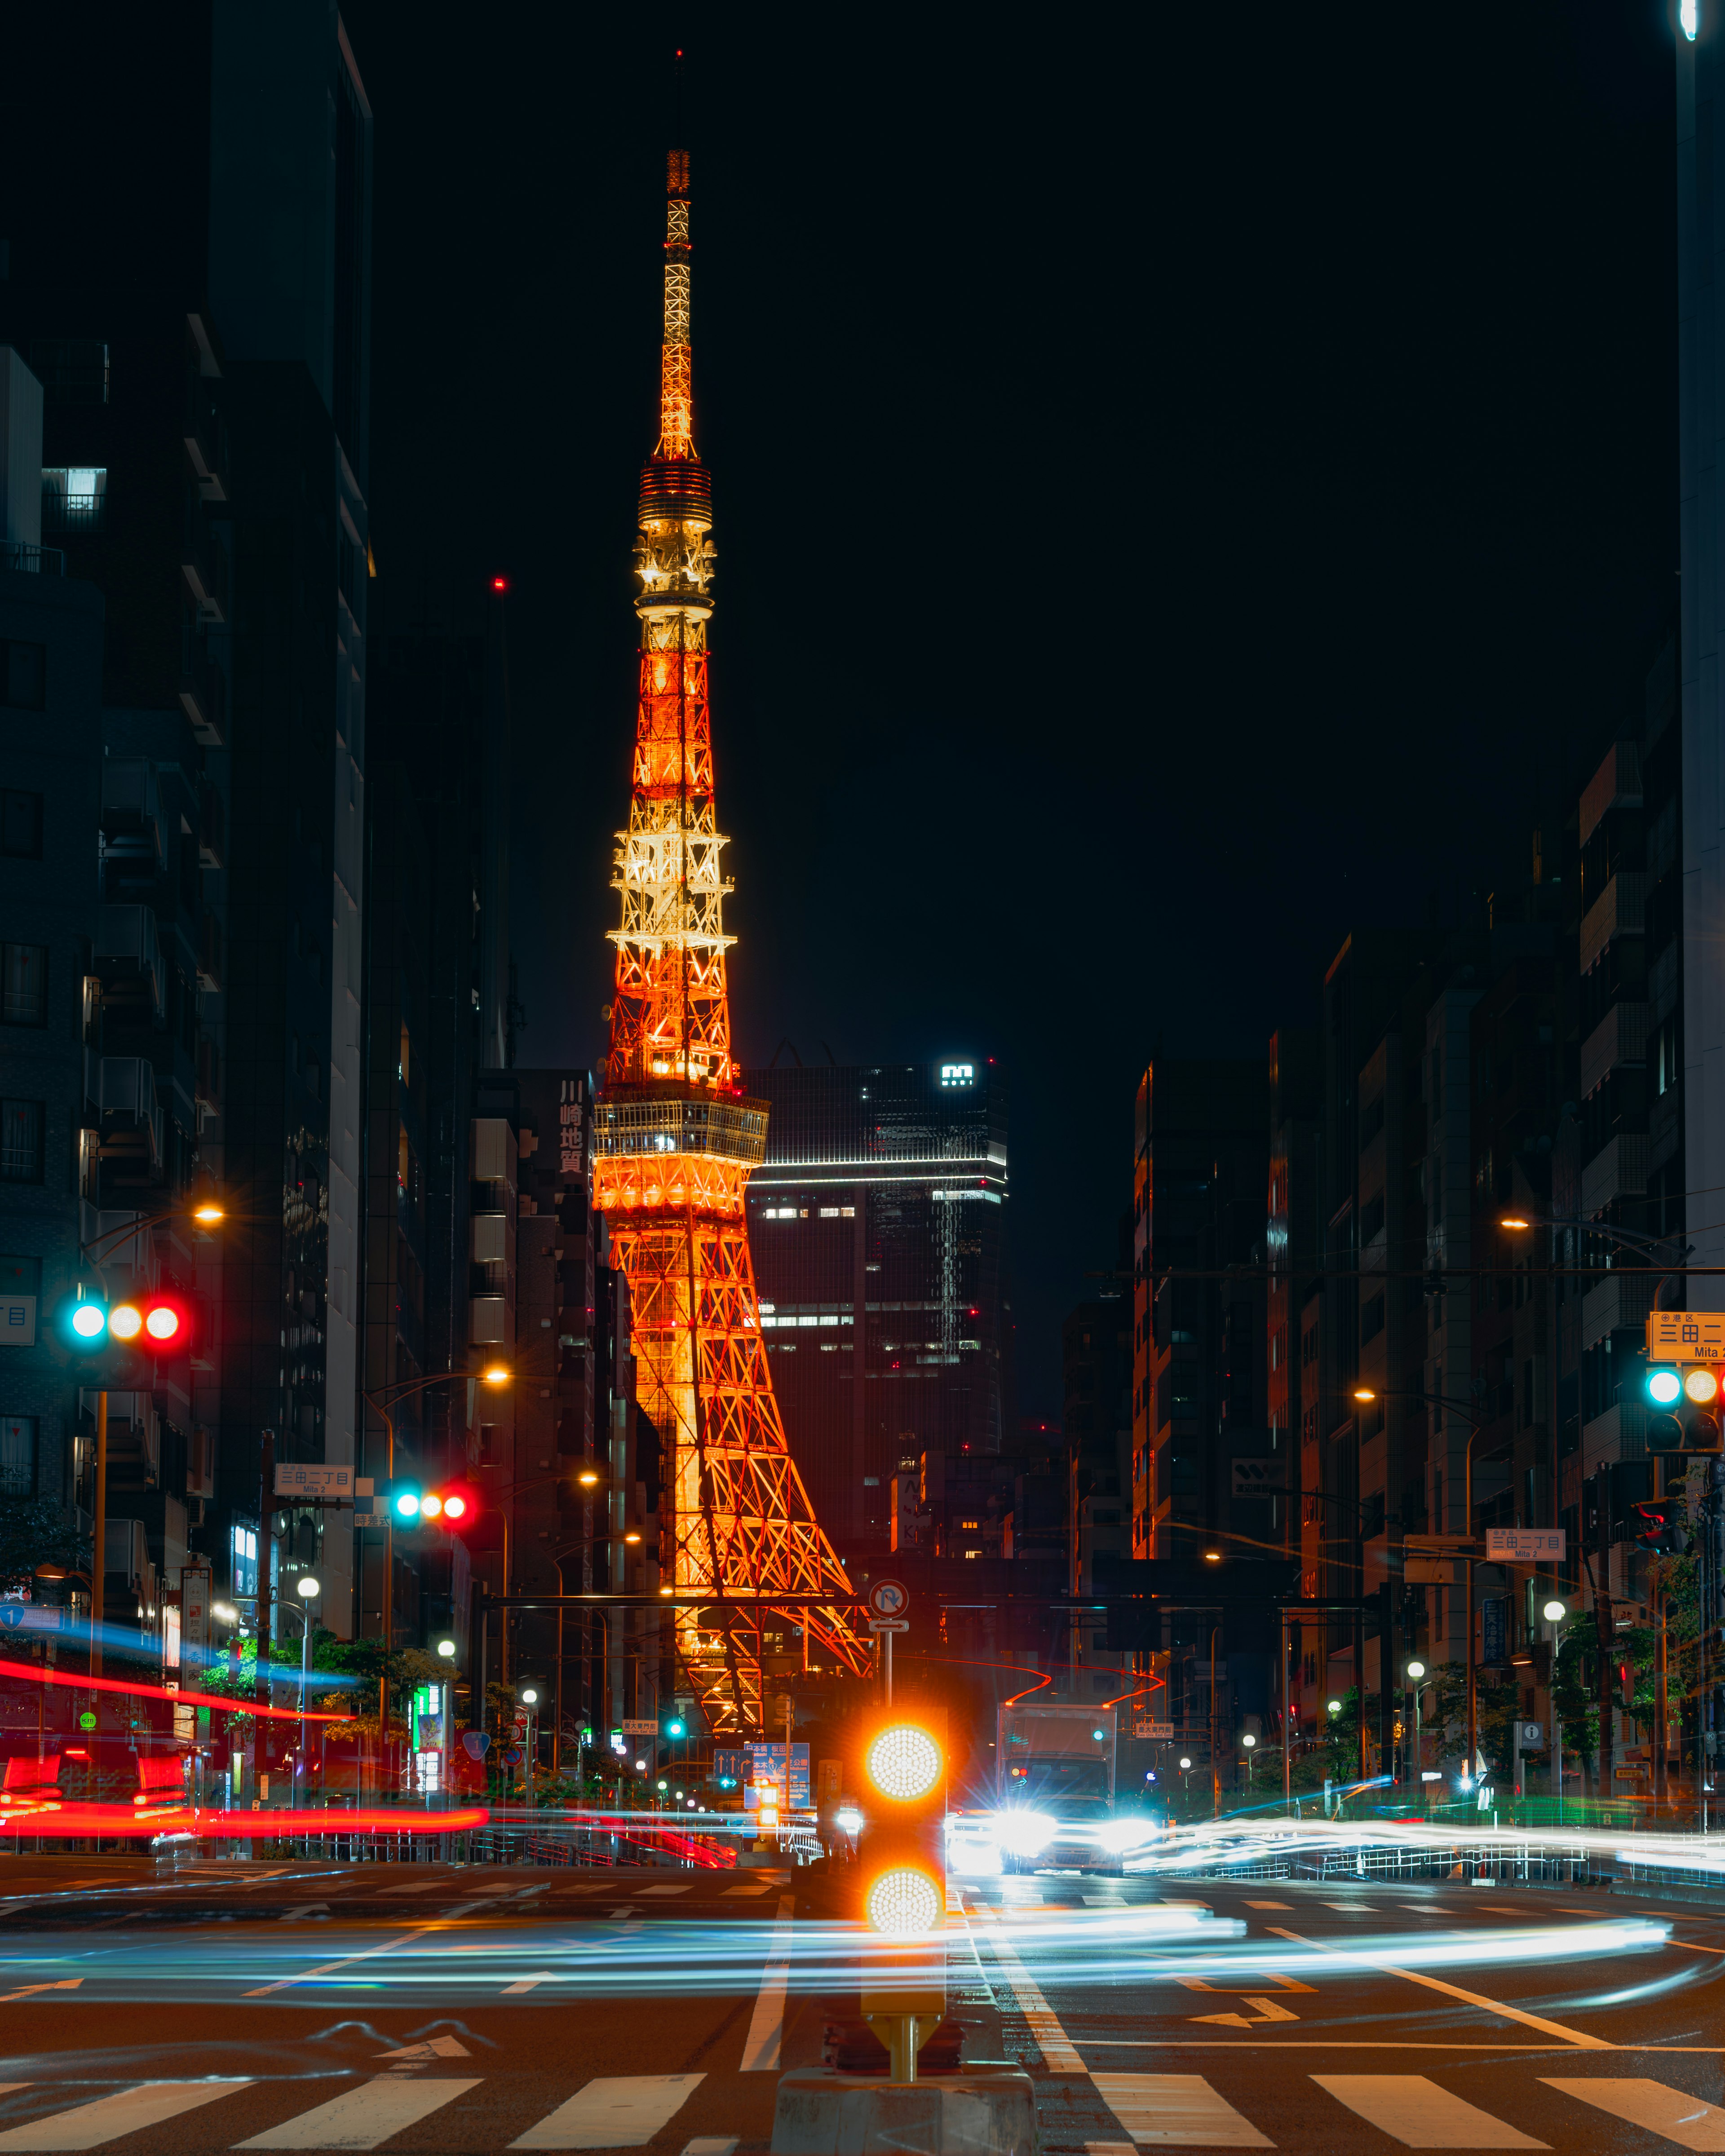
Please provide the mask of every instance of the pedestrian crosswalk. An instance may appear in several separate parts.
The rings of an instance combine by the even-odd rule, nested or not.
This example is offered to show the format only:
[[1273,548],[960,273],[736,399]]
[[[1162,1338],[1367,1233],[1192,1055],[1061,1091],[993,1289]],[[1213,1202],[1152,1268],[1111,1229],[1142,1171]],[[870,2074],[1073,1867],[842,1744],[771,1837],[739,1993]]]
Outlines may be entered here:
[[[0,2152],[85,2152],[182,2120],[182,2145],[212,2150],[365,2151],[379,2148],[448,2110],[451,2123],[436,2128],[439,2146],[505,2151],[610,2150],[659,2145],[685,2156],[735,2156],[736,2136],[676,2133],[677,2117],[710,2076],[700,2071],[593,2077],[536,2118],[523,2118],[509,2101],[509,2077],[418,2071],[419,2046],[393,2070],[357,2080],[330,2098],[266,2123],[287,2091],[270,2076],[150,2082],[77,2096],[57,2082],[0,2084]],[[1240,2087],[1225,2092],[1204,2074],[1093,2071],[1088,2082],[1125,2138],[1086,2140],[1087,2150],[1118,2156],[1142,2148],[1333,2150],[1351,2121],[1374,2130],[1389,2149],[1556,2150],[1595,2146],[1600,2112],[1647,2137],[1646,2144],[1725,2156],[1725,2110],[1657,2077],[1530,2075],[1510,2089],[1494,2074],[1487,2102],[1476,2102],[1433,2074],[1301,2073],[1299,2083],[1337,2107],[1331,2116],[1265,2084],[1260,2064]],[[1070,2107],[1075,2081],[1062,2074],[1040,2084],[1045,2107]],[[1052,2148],[1065,2145],[1051,2112],[1045,2138]],[[721,2075],[715,2084],[720,2112],[730,2109]],[[48,2107],[35,2117],[18,2116],[35,2100]]]
[[[1434,2078],[1417,2074],[1313,2073],[1303,2079],[1395,2143],[1420,2150],[1514,2150],[1588,2147],[1592,2127],[1585,2112],[1554,2108],[1546,2090],[1612,2117],[1677,2148],[1725,2156],[1725,2110],[1652,2077],[1538,2076],[1517,2107],[1536,2117],[1548,2138],[1523,2130]],[[1294,2148],[1332,2147],[1340,2117],[1316,2133],[1291,2133],[1281,2124],[1291,2107],[1260,2095],[1260,2080],[1239,2094],[1238,2105],[1200,2074],[1096,2071],[1091,2076],[1096,2092],[1135,2148]],[[1087,2140],[1092,2153],[1122,2145]],[[1301,2126],[1309,2129],[1310,2114],[1300,2105]]]

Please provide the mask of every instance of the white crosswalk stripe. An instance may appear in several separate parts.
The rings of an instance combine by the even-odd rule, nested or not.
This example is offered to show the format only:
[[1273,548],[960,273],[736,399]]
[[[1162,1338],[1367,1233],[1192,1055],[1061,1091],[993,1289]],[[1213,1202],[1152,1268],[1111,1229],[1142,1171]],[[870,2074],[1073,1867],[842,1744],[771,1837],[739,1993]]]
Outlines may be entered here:
[[695,2073],[595,2079],[510,2145],[511,2148],[562,2150],[645,2146],[673,2118],[706,2076]]
[[234,2144],[239,2148],[311,2150],[368,2150],[481,2084],[477,2078],[423,2079],[392,2074],[379,2076],[268,2130]]
[[241,2081],[145,2083],[0,2132],[0,2150],[71,2151],[92,2149],[121,2136],[162,2124],[177,2116],[222,2098],[251,2084]]
[[741,2070],[746,2071],[777,2070],[779,2066],[789,1967],[790,1946],[794,1911],[794,1897],[788,1894],[780,1896],[774,1933],[743,2049]]
[[1702,2100],[1650,2078],[1540,2077],[1547,2085],[1692,2151],[1725,2152],[1725,2112]]
[[1096,2090],[1137,2144],[1266,2148],[1276,2146],[1199,2075],[1158,2073],[1097,2073],[1092,2076]]
[[1409,2147],[1425,2148],[1546,2148],[1550,2144],[1517,2132],[1425,2076],[1415,2075],[1319,2075],[1311,2078],[1343,2104]]

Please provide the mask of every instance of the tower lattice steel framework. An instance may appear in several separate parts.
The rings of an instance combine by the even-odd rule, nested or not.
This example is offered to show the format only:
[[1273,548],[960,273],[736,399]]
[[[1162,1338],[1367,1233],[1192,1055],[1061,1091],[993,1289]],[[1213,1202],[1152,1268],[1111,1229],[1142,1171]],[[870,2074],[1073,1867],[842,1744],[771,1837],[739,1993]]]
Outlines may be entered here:
[[[639,1405],[671,1445],[672,1578],[678,1590],[712,1590],[711,1604],[677,1612],[677,1654],[716,1733],[740,1736],[762,1731],[762,1635],[791,1623],[806,1624],[812,1656],[860,1675],[870,1650],[836,1604],[851,1585],[815,1517],[787,1445],[763,1345],[744,1212],[747,1179],[765,1155],[766,1105],[744,1097],[732,1058],[722,917],[724,839],[716,830],[708,693],[707,626],[712,612],[711,482],[692,444],[689,159],[678,151],[669,155],[660,442],[641,475],[636,556],[641,628],[639,699],[629,829],[619,834],[614,884],[622,895],[606,1080],[596,1106],[595,1194],[629,1285]],[[754,1597],[830,1594],[835,1604],[772,1609]],[[723,1609],[727,1597],[750,1598],[747,1611]]]

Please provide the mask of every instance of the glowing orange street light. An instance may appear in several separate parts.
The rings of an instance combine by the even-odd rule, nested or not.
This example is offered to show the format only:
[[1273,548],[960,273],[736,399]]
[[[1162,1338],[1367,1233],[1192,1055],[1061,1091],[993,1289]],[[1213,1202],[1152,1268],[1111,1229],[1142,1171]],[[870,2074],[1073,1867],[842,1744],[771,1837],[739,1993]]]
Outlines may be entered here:
[[1530,1219],[1518,1215],[1507,1215],[1500,1218],[1498,1224],[1502,1229],[1511,1231],[1524,1231],[1529,1229],[1533,1224]]
[[1363,1386],[1354,1389],[1353,1397],[1358,1401],[1368,1404],[1378,1397],[1373,1389]]

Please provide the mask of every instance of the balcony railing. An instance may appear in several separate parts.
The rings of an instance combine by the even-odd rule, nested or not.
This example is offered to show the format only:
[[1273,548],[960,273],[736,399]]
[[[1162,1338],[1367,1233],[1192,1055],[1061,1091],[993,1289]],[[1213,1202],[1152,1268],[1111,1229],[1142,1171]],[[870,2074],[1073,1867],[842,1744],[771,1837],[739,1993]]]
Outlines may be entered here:
[[44,531],[69,535],[83,535],[99,531],[105,528],[106,492],[63,493],[56,490],[44,490],[42,501],[42,523]]
[[20,572],[64,576],[64,550],[13,541],[0,541],[0,570]]

